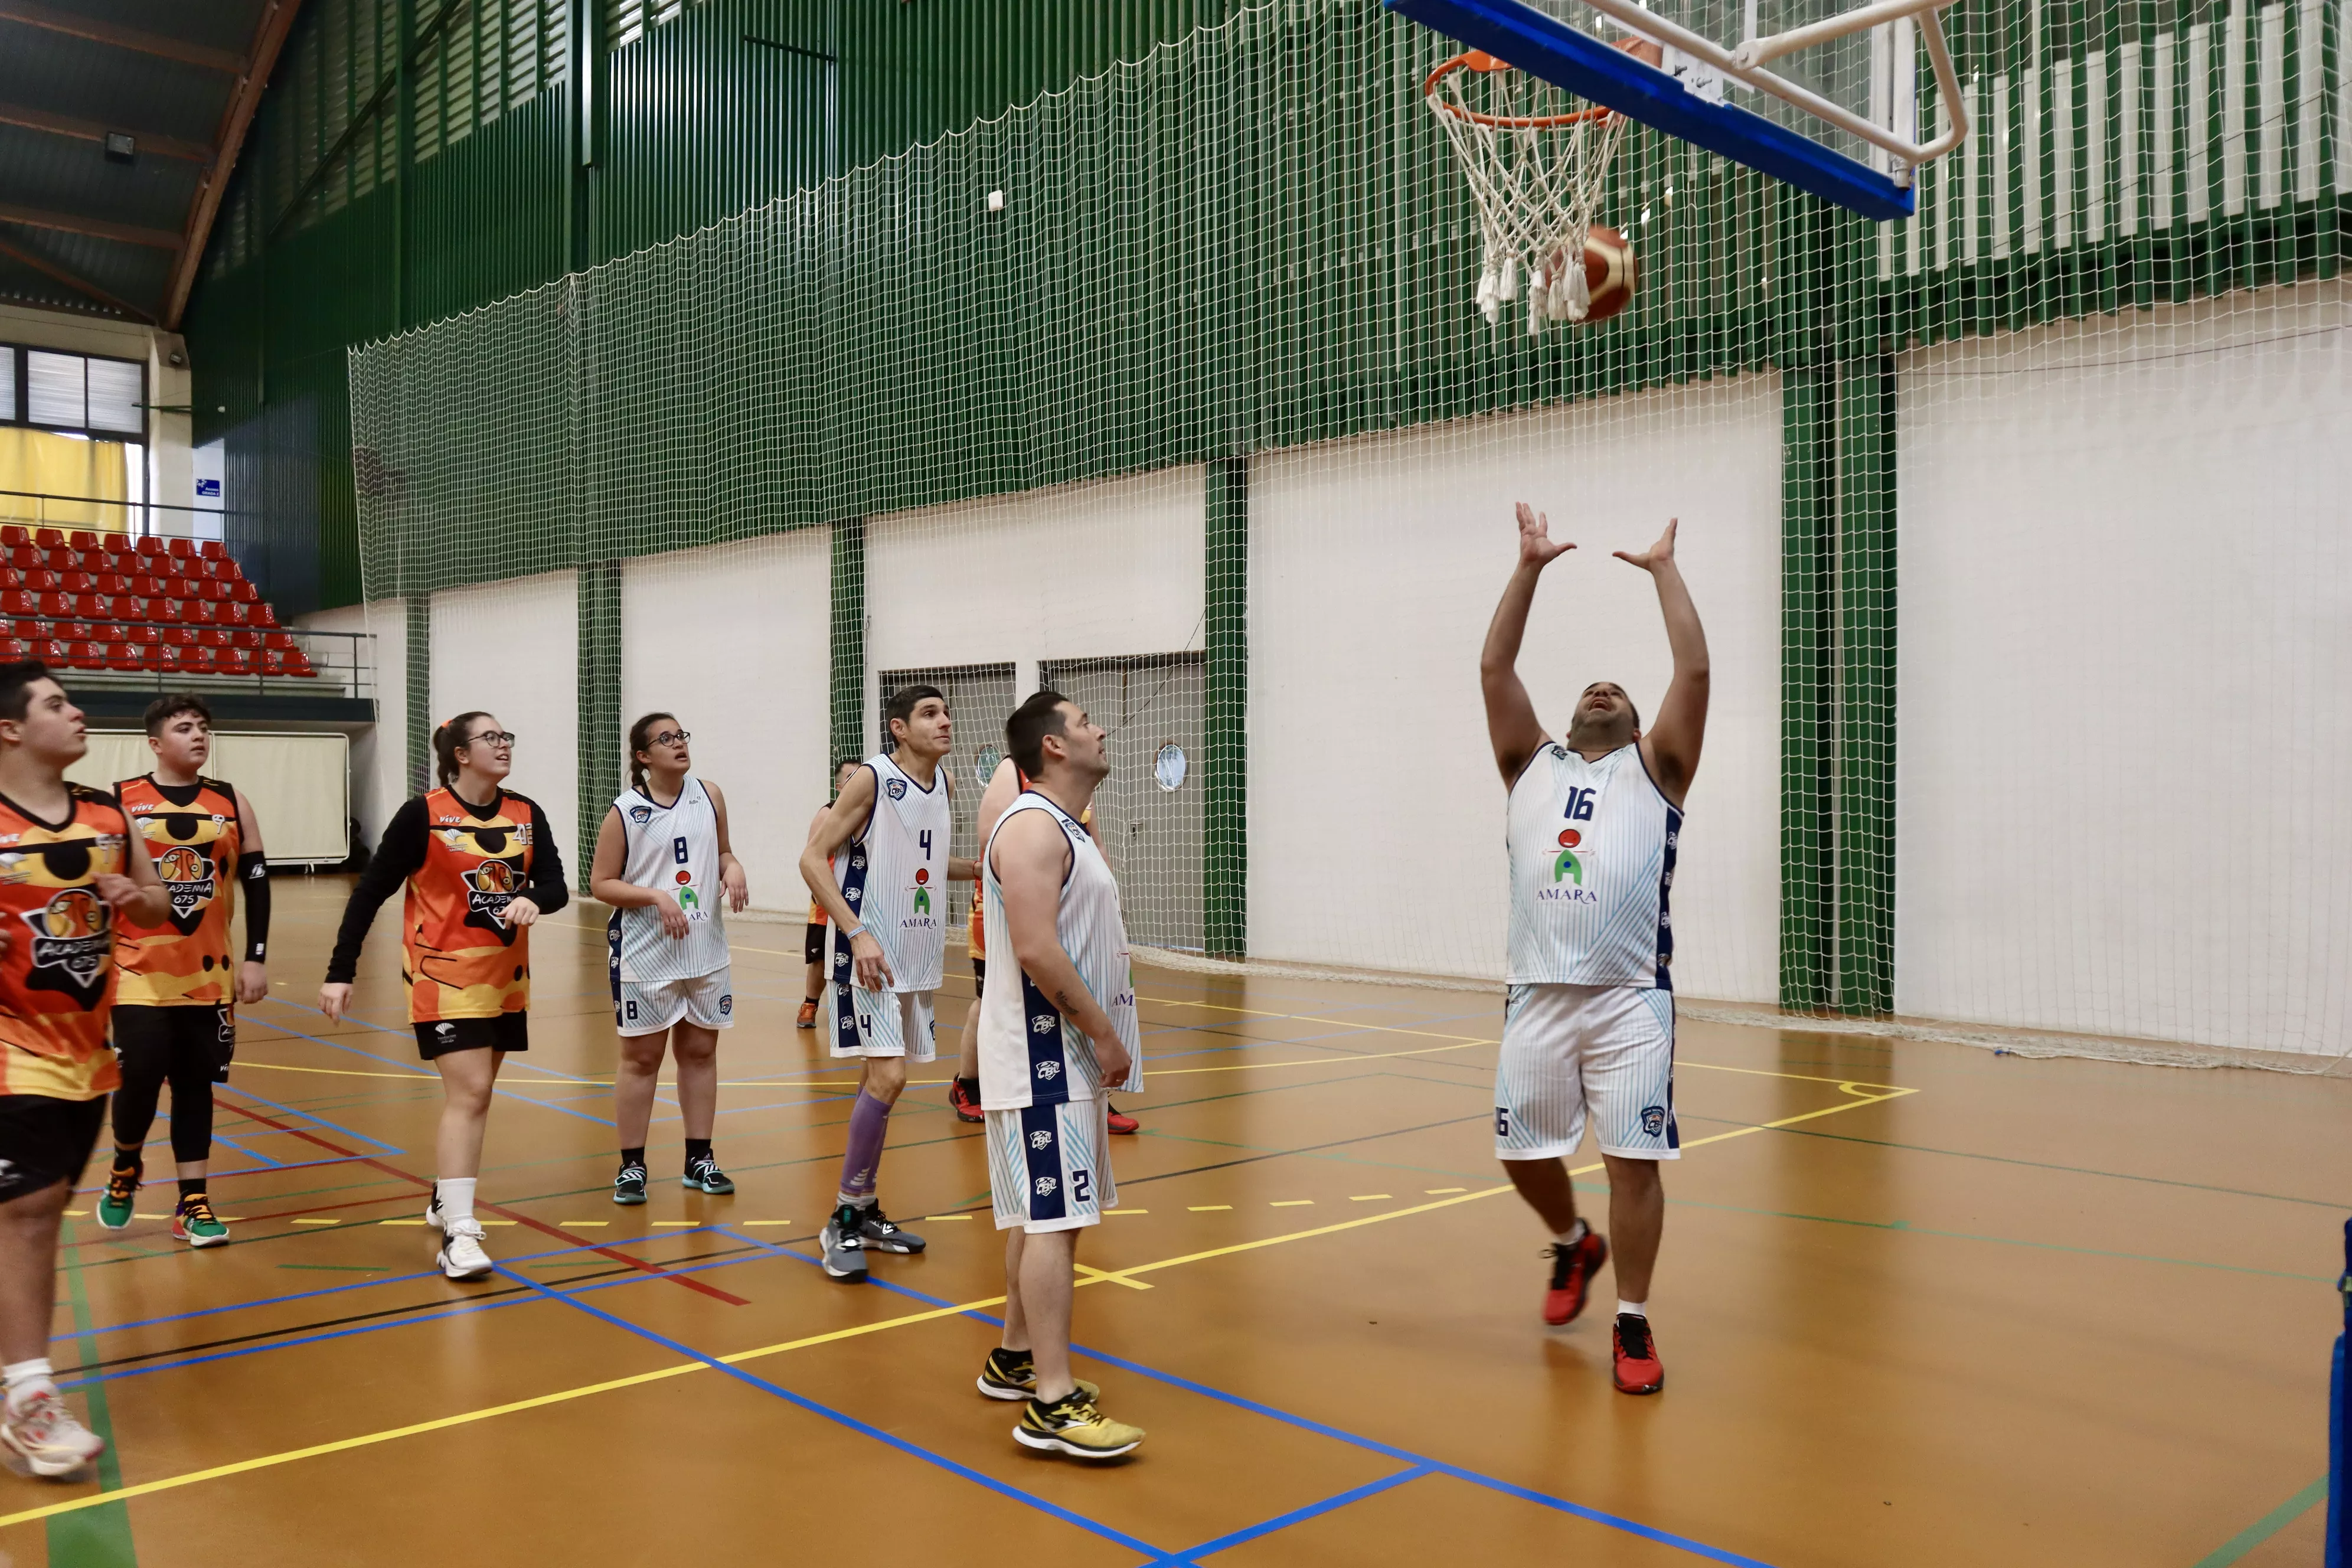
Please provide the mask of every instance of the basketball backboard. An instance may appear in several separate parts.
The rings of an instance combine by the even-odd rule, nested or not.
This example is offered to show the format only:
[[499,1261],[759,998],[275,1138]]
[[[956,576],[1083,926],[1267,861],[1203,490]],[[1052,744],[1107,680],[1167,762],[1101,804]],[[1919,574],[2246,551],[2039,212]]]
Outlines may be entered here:
[[[1384,0],[1401,15],[1576,95],[1878,221],[1908,217],[1913,210],[1912,169],[1957,147],[1969,131],[1937,13],[1952,0],[1878,0],[1853,10],[1810,0]],[[1938,82],[1948,127],[1930,142],[1916,140],[1916,52],[1923,45]],[[1617,45],[1628,34],[1663,46],[1664,68],[1650,65]]]

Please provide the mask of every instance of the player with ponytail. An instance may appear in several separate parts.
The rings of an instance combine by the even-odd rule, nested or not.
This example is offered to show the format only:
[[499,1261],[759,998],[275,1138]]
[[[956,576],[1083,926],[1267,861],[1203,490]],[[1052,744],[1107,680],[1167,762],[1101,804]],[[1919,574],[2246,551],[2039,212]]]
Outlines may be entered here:
[[529,927],[569,900],[561,853],[540,805],[504,788],[517,739],[486,711],[461,713],[434,731],[437,787],[401,806],[347,903],[319,1005],[331,1021],[340,1021],[349,1008],[361,946],[381,904],[404,884],[403,982],[419,1051],[442,1077],[446,1099],[437,1131],[436,1191],[425,1218],[445,1238],[436,1262],[450,1279],[475,1279],[492,1272],[472,1207],[488,1106],[505,1054],[528,1048]]

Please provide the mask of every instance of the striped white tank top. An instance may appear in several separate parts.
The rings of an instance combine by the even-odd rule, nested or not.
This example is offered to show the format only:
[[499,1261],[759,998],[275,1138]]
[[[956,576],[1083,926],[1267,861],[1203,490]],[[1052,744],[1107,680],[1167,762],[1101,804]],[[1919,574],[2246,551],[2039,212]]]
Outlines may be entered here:
[[666,934],[653,908],[614,909],[608,921],[608,942],[618,978],[635,984],[698,978],[728,966],[730,957],[722,921],[717,816],[708,792],[691,773],[684,778],[677,798],[667,806],[634,787],[614,799],[625,836],[624,880],[639,887],[658,888],[672,894],[688,922],[688,934],[680,940]]
[[938,769],[928,791],[887,756],[877,755],[863,764],[876,773],[876,800],[860,835],[836,853],[832,865],[845,900],[878,943],[892,973],[894,992],[931,992],[942,985],[951,817],[945,769]]
[[1617,985],[1671,990],[1672,943],[1669,904],[1682,813],[1656,788],[1633,742],[1591,762],[1559,743],[1549,743],[1531,760],[1511,788],[1507,809],[1510,878],[1507,983]]

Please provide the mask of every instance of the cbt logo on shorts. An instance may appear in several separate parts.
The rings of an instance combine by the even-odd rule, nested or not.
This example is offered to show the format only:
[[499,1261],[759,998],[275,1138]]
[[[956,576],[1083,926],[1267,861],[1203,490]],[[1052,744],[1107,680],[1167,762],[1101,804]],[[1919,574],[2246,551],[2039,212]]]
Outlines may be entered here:
[[1040,1176],[1035,1179],[1034,1191],[1040,1196],[1050,1196],[1059,1185],[1057,1179],[1052,1176]]
[[1060,1064],[1053,1061],[1044,1061],[1036,1064],[1035,1072],[1039,1079],[1049,1081],[1058,1077],[1060,1070]]
[[1037,1130],[1029,1135],[1030,1144],[1033,1150],[1042,1151],[1051,1146],[1055,1135],[1048,1130]]
[[1644,1108],[1640,1114],[1640,1121],[1643,1131],[1649,1136],[1658,1136],[1664,1131],[1669,1113],[1664,1106],[1652,1105]]
[[731,1016],[732,1000],[731,994],[722,994],[719,1003],[719,1010],[722,1016]]

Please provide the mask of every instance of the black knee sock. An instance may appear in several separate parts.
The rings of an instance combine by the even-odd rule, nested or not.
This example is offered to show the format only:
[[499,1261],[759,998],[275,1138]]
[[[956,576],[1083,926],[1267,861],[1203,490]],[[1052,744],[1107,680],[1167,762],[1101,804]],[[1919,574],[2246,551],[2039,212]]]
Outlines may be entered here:
[[707,1159],[711,1155],[712,1141],[709,1139],[698,1139],[690,1137],[685,1140],[685,1160],[689,1166],[698,1160]]
[[113,1168],[143,1171],[143,1154],[140,1149],[127,1149],[118,1144],[115,1150],[113,1161]]
[[622,1164],[625,1169],[633,1166],[642,1167],[645,1163],[645,1148],[640,1147],[625,1148],[621,1151]]
[[188,1178],[183,1177],[178,1179],[179,1195],[183,1202],[193,1196],[207,1195],[207,1183],[205,1178]]

